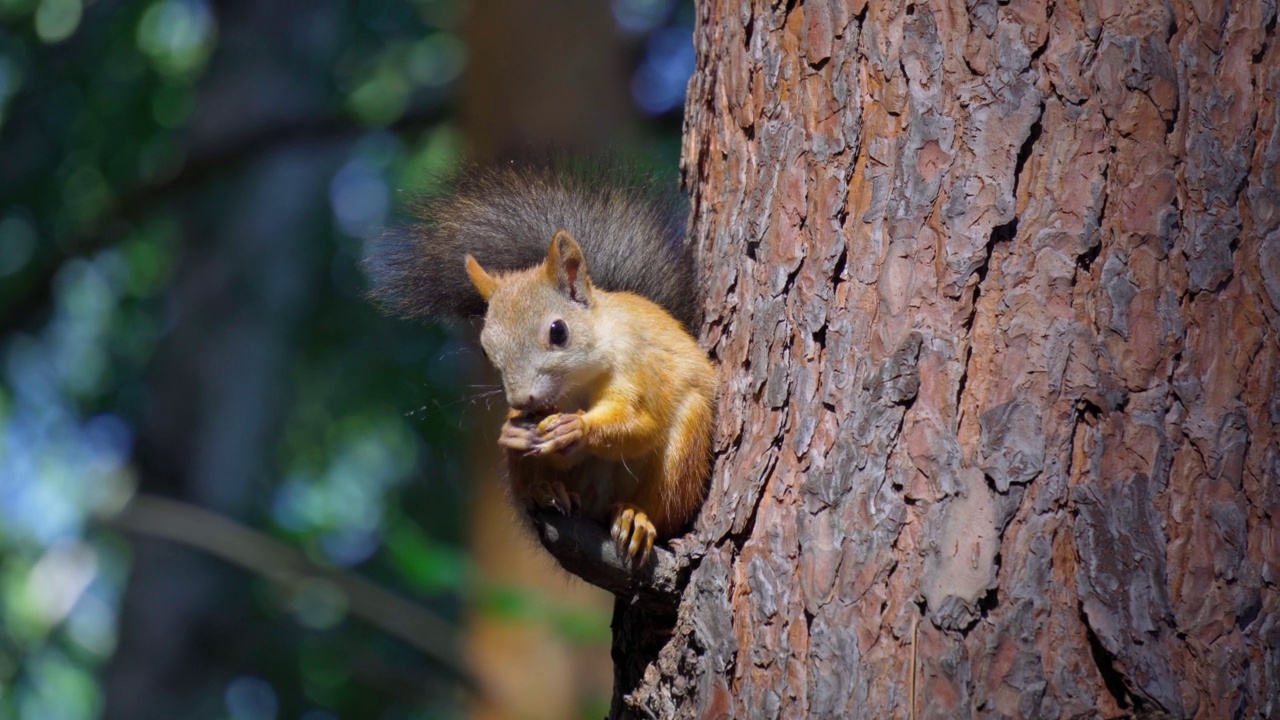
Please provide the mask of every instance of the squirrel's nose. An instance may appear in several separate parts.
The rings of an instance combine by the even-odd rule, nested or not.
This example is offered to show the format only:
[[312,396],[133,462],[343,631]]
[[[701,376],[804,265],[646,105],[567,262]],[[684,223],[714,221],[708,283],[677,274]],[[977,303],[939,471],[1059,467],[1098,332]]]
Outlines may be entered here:
[[508,396],[508,403],[512,409],[523,415],[539,415],[552,412],[554,408],[547,398],[534,393],[529,393],[515,396]]
[[522,395],[524,396],[509,397],[508,401],[511,408],[521,413],[524,413],[537,407],[538,403],[536,397],[532,395]]

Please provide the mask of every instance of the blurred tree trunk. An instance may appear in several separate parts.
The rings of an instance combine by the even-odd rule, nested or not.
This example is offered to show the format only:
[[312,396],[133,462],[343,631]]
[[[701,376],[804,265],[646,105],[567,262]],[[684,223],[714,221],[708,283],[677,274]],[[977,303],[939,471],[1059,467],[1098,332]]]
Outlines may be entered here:
[[[700,59],[687,108],[684,165],[707,287],[704,338],[723,369],[717,469],[692,543],[692,576],[670,638],[623,669],[614,712],[673,717],[1256,717],[1280,714],[1280,567],[1280,56],[1274,3],[892,2],[832,1],[792,3],[703,2],[696,39]],[[654,631],[636,611],[623,614],[617,643],[638,646]]]
[[[323,156],[295,149],[272,153],[247,173],[258,181],[242,183],[235,196],[240,200],[226,224],[209,237],[189,218],[183,233],[197,239],[181,265],[172,300],[179,318],[172,336],[158,357],[148,413],[138,439],[137,460],[141,491],[180,498],[245,522],[253,515],[253,491],[274,459],[273,450],[285,401],[292,336],[311,278],[298,242],[309,236],[298,229],[317,214],[313,203],[325,195],[317,184],[333,172]],[[256,667],[270,635],[264,618],[254,613],[243,573],[199,552],[158,539],[133,538],[134,555],[120,618],[119,645],[104,674],[105,719],[138,720],[190,717],[197,708],[212,717],[221,711],[221,694],[232,668]]]
[[[253,517],[255,489],[276,461],[275,447],[283,416],[296,332],[311,299],[317,274],[314,250],[307,245],[309,225],[326,214],[326,185],[339,159],[338,147],[318,148],[315,140],[282,143],[243,167],[227,168],[225,182],[175,206],[183,244],[169,299],[173,326],[157,354],[135,458],[142,491],[183,499],[243,522]],[[259,666],[274,636],[264,620],[256,627],[243,573],[197,552],[159,540],[137,538],[121,612],[118,645],[104,676],[104,719],[145,720],[224,714],[222,694],[232,673]],[[317,9],[314,3],[294,4],[292,9],[276,5],[264,14],[243,3],[219,7],[220,45],[199,94],[198,124],[189,131],[185,145],[193,156],[210,155],[263,127],[321,112],[325,97],[316,88],[284,75],[278,57],[260,51],[321,28],[292,21]]]
[[[595,154],[623,145],[635,135],[634,113],[627,92],[625,46],[615,27],[607,4],[592,0],[543,4],[524,0],[490,0],[470,5],[463,30],[468,49],[468,66],[461,89],[460,124],[472,162],[494,161],[507,154],[550,149]],[[468,609],[466,650],[469,666],[485,691],[468,709],[473,720],[513,718],[554,720],[581,716],[594,703],[608,699],[610,680],[607,642],[587,643],[566,636],[542,618],[511,617],[479,604]],[[474,405],[466,424],[475,429],[468,477],[472,477],[471,548],[476,566],[487,582],[565,611],[608,617],[610,595],[569,576],[536,546],[508,499],[496,437],[506,409],[500,401],[489,407]],[[499,379],[483,362],[483,384],[499,386]]]

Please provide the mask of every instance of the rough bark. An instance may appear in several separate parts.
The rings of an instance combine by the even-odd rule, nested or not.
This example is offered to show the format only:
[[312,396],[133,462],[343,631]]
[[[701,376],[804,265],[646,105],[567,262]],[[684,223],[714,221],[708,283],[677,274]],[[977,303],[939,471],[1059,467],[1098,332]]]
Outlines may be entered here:
[[[681,556],[692,565],[672,635],[622,673],[615,713],[672,717],[961,717],[1270,716],[1280,713],[1280,594],[1276,588],[1280,507],[1280,63],[1274,1],[1122,3],[1082,0],[756,3],[707,0],[699,6],[698,69],[690,88],[683,164],[707,286],[704,342],[723,369],[716,466],[706,507]],[[648,629],[622,608],[617,642],[637,646]]]

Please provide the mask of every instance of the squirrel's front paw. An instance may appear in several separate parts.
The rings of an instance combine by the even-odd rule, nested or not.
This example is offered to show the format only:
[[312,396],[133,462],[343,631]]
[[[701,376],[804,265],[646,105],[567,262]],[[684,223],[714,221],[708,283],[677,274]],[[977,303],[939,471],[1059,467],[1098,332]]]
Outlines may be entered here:
[[555,510],[567,516],[576,515],[581,506],[579,495],[570,491],[560,482],[540,482],[531,489],[530,498],[536,507]]
[[532,455],[548,455],[554,453],[569,454],[583,438],[585,431],[585,426],[581,413],[552,414],[551,415],[541,420],[533,432],[532,445],[527,452]]
[[657,536],[656,528],[641,508],[627,503],[618,503],[614,508],[614,519],[612,525],[611,535],[620,553],[638,565],[643,565],[648,561]]
[[510,418],[503,424],[499,440],[499,445],[510,450],[526,453],[533,448],[538,438],[538,432],[535,426],[526,421],[522,421],[518,418]]

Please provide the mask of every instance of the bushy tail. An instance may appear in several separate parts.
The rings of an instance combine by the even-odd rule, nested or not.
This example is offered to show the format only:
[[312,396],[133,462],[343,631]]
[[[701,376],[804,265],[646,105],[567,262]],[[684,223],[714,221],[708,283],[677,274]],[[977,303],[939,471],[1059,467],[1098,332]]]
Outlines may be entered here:
[[632,291],[657,303],[692,330],[697,328],[698,297],[691,249],[685,241],[685,207],[676,193],[662,191],[652,178],[639,179],[616,165],[564,162],[506,163],[487,168],[470,168],[459,173],[445,193],[423,199],[411,208],[413,222],[389,230],[372,247],[365,264],[372,283],[371,298],[390,313],[410,317],[471,316],[484,314],[484,304],[464,272],[464,258],[469,252],[490,272],[525,269],[543,261],[554,233],[566,229],[582,246],[589,274],[596,285],[608,291]]

